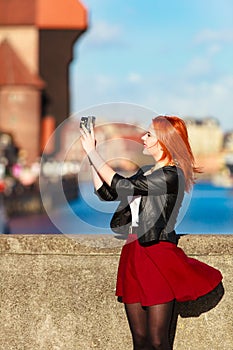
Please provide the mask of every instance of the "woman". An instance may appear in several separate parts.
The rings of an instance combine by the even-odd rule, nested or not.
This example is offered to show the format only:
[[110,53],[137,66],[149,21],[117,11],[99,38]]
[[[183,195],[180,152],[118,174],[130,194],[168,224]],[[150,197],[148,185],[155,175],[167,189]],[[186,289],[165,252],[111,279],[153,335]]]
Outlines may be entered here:
[[96,193],[101,199],[110,201],[119,199],[120,203],[111,221],[111,228],[119,236],[129,235],[126,242],[122,249],[118,270],[116,294],[120,300],[124,303],[127,317],[132,335],[134,350],[145,349],[158,349],[169,350],[173,348],[169,341],[169,332],[175,300],[180,301],[194,300],[206,294],[212,290],[221,282],[222,276],[219,271],[195,259],[187,257],[183,251],[177,247],[175,226],[185,191],[189,192],[193,186],[195,174],[200,171],[194,166],[194,159],[188,139],[186,126],[183,120],[174,116],[159,116],[153,119],[148,131],[142,138],[144,145],[144,154],[151,154],[156,164],[144,167],[131,177],[125,178],[114,171],[101,157],[95,147],[95,140],[93,127],[90,134],[85,128],[81,131],[81,141],[91,163],[94,184]]

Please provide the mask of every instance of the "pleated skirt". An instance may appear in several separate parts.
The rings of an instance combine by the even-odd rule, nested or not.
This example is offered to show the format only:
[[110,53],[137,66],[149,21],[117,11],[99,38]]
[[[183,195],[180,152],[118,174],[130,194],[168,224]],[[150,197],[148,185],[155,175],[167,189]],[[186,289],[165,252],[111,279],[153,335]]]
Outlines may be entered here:
[[147,306],[165,303],[175,299],[179,302],[194,300],[212,291],[222,281],[222,275],[220,271],[196,259],[188,257],[181,248],[170,242],[160,242],[150,246],[144,247],[140,245],[135,234],[130,234],[122,250],[119,263],[116,288],[116,294],[123,303],[141,303],[142,306]]

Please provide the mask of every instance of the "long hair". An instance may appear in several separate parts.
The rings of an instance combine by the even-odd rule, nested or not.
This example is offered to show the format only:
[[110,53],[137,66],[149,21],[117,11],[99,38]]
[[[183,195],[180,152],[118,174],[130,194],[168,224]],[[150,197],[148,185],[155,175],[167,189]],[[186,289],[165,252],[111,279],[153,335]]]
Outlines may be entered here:
[[195,167],[195,162],[192,150],[189,141],[187,128],[184,121],[176,116],[159,116],[151,120],[154,128],[159,142],[163,150],[163,154],[160,160],[164,160],[167,156],[168,162],[173,162],[182,169],[184,174],[185,180],[185,189],[188,193],[195,182],[195,174],[201,172],[199,168]]

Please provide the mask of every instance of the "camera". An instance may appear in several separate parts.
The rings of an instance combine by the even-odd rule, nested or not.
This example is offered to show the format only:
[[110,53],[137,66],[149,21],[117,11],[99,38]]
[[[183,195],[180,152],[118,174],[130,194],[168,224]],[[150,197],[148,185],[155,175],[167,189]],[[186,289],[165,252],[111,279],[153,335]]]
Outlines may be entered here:
[[83,128],[83,125],[90,133],[91,131],[91,126],[92,124],[94,128],[95,124],[95,120],[97,119],[93,116],[83,116],[82,118],[81,116],[80,124],[80,128]]

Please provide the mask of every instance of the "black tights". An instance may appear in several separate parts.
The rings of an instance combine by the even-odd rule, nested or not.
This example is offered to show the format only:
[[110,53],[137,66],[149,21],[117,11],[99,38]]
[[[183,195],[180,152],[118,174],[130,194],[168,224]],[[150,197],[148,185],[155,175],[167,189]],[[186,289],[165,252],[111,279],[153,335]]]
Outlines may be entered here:
[[174,306],[174,301],[170,302],[146,307],[142,307],[140,303],[129,304],[125,304],[125,308],[131,332],[133,340],[133,350],[155,350],[159,349],[164,350],[172,350],[172,346],[169,342],[169,334],[172,317]]

